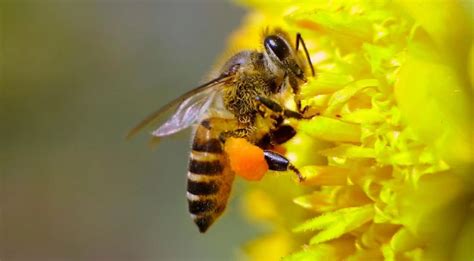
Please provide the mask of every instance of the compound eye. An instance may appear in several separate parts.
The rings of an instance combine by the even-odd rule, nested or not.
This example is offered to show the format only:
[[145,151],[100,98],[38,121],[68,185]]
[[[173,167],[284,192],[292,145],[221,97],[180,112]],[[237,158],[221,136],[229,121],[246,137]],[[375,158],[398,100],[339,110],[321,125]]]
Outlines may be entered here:
[[268,52],[270,50],[277,56],[280,61],[282,61],[290,55],[290,50],[285,40],[284,40],[280,37],[276,35],[273,35],[266,37],[264,41],[264,45]]

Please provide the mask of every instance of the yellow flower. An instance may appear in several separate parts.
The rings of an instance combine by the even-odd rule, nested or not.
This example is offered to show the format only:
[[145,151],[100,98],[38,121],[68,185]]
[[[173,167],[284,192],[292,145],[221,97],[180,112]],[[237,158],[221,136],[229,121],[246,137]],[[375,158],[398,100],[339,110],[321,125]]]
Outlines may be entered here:
[[257,260],[279,260],[282,256],[287,260],[472,260],[474,256],[474,200],[473,193],[474,183],[472,147],[473,143],[472,112],[474,48],[472,37],[472,13],[468,15],[469,2],[408,0],[384,1],[335,0],[331,1],[247,0],[240,2],[250,8],[250,13],[241,28],[232,35],[229,50],[260,48],[260,32],[267,27],[280,27],[292,34],[302,32],[318,75],[308,81],[299,95],[303,103],[321,115],[298,122],[298,135],[286,144],[287,156],[299,167],[306,179],[304,183],[293,182],[286,176],[267,175],[262,181],[250,186],[243,203],[245,213],[255,222],[271,224],[268,234],[249,242],[244,248],[249,258]]

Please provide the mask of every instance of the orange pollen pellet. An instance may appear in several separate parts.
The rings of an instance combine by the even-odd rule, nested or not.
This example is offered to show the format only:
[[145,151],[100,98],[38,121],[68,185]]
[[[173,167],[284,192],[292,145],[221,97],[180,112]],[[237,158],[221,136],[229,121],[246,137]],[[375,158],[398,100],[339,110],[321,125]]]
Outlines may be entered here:
[[264,158],[264,154],[262,149],[252,144],[245,139],[241,138],[230,138],[226,140],[224,149],[227,154],[229,158],[231,169],[238,175],[247,180],[256,181],[261,179],[268,170],[268,166]]

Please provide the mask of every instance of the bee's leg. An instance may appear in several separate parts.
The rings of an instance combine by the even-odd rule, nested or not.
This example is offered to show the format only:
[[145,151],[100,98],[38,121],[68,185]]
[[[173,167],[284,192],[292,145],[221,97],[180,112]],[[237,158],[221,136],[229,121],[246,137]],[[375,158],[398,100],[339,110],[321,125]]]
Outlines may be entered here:
[[255,145],[256,145],[262,149],[265,150],[273,149],[277,145],[283,144],[292,138],[296,135],[296,131],[293,127],[289,125],[284,124],[278,126],[274,129],[267,133],[256,142]]
[[247,137],[252,130],[251,128],[241,128],[233,130],[229,131],[226,131],[222,132],[219,136],[219,138],[221,142],[225,142],[228,138],[232,137],[237,138],[243,138]]
[[292,126],[284,124],[271,131],[270,136],[271,134],[271,140],[273,144],[282,144],[286,142],[292,138],[296,135],[296,131]]
[[261,96],[257,96],[256,98],[258,102],[262,104],[266,107],[274,112],[282,114],[284,117],[289,118],[301,119],[305,119],[306,117],[300,113],[295,111],[289,110],[283,107],[278,103],[272,99]]
[[264,158],[268,165],[270,170],[277,171],[288,171],[288,170],[292,171],[297,175],[300,182],[304,180],[304,178],[296,167],[290,163],[288,159],[284,156],[276,152],[269,150],[264,150]]

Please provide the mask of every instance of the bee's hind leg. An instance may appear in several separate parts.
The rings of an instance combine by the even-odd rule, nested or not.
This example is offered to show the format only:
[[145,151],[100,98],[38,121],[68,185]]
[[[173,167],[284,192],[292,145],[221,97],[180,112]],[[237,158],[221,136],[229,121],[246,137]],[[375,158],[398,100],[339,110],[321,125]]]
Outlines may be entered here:
[[296,174],[300,182],[304,181],[304,177],[303,177],[298,169],[293,165],[290,162],[286,157],[274,151],[268,150],[264,150],[264,156],[265,160],[268,165],[270,170],[277,171],[286,171],[290,170]]

